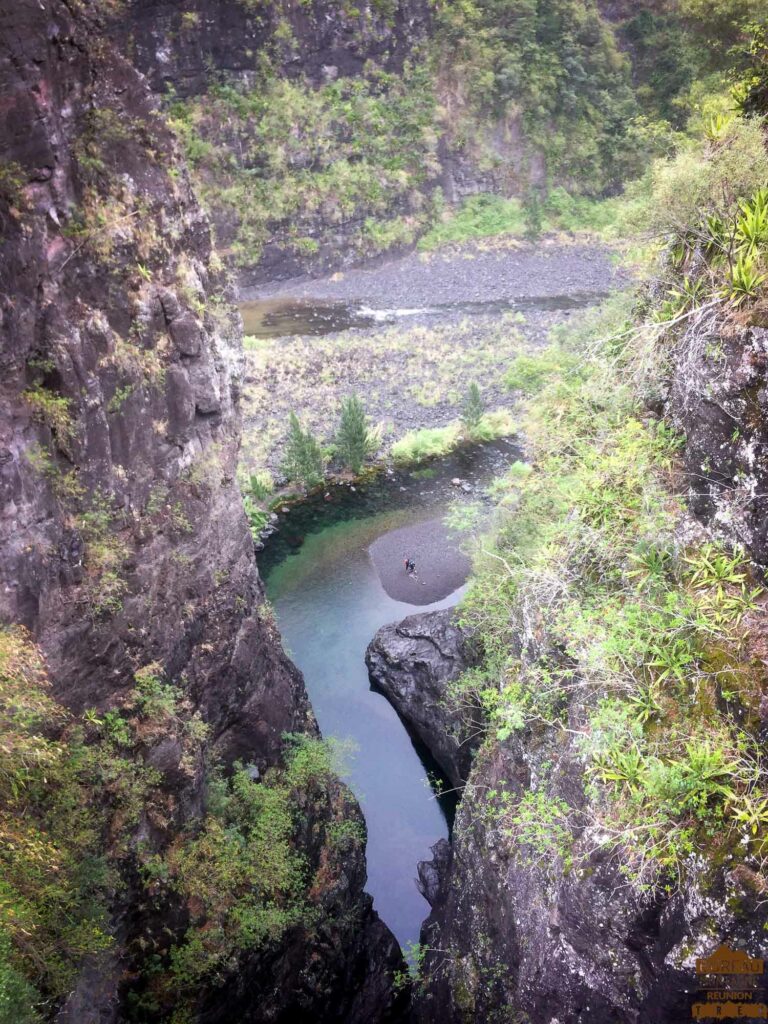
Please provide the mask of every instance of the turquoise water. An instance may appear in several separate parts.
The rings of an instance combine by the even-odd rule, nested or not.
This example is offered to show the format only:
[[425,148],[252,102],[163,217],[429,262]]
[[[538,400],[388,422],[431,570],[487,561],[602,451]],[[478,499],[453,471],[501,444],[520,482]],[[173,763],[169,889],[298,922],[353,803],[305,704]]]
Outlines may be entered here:
[[286,559],[268,574],[267,588],[288,653],[303,672],[313,708],[324,736],[352,742],[353,750],[345,759],[349,770],[347,780],[361,804],[368,828],[368,890],[373,896],[376,909],[404,947],[418,941],[421,924],[430,908],[416,888],[416,865],[431,856],[430,847],[449,832],[446,816],[430,785],[426,766],[393,708],[383,696],[371,690],[364,658],[366,648],[378,628],[414,612],[447,607],[460,599],[461,590],[433,605],[416,607],[388,598],[368,557],[367,546],[385,531],[416,520],[412,511],[400,510],[360,520],[338,522],[307,537],[299,553]]
[[[427,774],[438,774],[426,751],[417,748],[386,698],[371,689],[363,655],[378,628],[414,613],[448,607],[461,600],[463,586],[436,604],[415,606],[387,596],[367,551],[374,540],[391,531],[442,516],[453,503],[482,501],[482,486],[521,456],[516,444],[504,440],[459,451],[431,465],[428,471],[385,474],[359,488],[333,487],[280,516],[277,531],[258,558],[286,650],[303,672],[309,696],[323,736],[353,744],[347,780],[362,807],[368,830],[368,890],[373,896],[376,909],[404,948],[418,941],[421,924],[430,908],[416,887],[418,861],[431,858],[430,846],[448,834],[448,819],[456,802],[450,797],[437,800]],[[466,494],[450,482],[458,478],[469,483],[472,493]],[[456,535],[456,545],[467,541],[462,535]]]

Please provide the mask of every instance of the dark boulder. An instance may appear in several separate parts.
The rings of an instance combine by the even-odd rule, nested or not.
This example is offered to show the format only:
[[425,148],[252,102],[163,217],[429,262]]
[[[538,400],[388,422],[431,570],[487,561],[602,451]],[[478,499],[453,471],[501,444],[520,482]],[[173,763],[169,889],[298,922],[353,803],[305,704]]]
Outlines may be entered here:
[[379,630],[366,651],[366,662],[372,682],[390,701],[409,729],[427,748],[454,787],[460,786],[467,776],[480,723],[474,718],[452,708],[447,698],[449,686],[476,662],[476,656],[466,635],[456,622],[454,609],[411,616],[399,624],[386,626]]

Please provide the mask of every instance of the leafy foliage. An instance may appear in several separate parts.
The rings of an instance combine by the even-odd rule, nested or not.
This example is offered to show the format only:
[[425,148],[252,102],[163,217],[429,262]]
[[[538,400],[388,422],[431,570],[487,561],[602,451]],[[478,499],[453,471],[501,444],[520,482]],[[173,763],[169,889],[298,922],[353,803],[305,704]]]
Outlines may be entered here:
[[[221,980],[236,970],[243,952],[273,949],[289,928],[311,928],[318,918],[317,894],[323,889],[320,881],[313,877],[299,838],[309,805],[327,803],[335,783],[333,756],[330,746],[310,736],[287,736],[285,767],[270,768],[262,775],[252,767],[238,762],[229,778],[216,769],[209,774],[206,813],[164,856],[146,861],[144,882],[148,893],[171,892],[184,901],[190,912],[188,929],[160,961],[148,964],[145,992],[137,995],[137,1004],[158,1014],[160,1007],[176,1007],[175,1013],[181,1016],[194,1006],[201,983]],[[357,821],[332,817],[323,840],[338,858],[365,840],[365,831]]]
[[639,111],[631,85],[629,63],[620,53],[613,32],[593,5],[579,0],[557,0],[514,2],[507,0],[453,0],[440,6],[437,23],[444,74],[464,87],[473,106],[462,126],[469,142],[473,132],[472,124],[503,113],[519,112],[526,139],[546,154],[549,177],[591,195],[601,193],[643,167],[648,142],[638,144]]
[[340,79],[315,89],[308,81],[281,78],[265,60],[254,84],[248,89],[214,81],[205,97],[174,102],[170,111],[172,124],[181,138],[201,188],[202,197],[220,221],[235,224],[228,251],[238,265],[257,263],[264,246],[280,227],[282,244],[304,255],[317,252],[321,245],[331,245],[341,223],[358,220],[363,225],[347,244],[361,255],[370,255],[397,242],[409,242],[430,213],[429,198],[421,190],[436,167],[437,136],[434,131],[435,101],[432,81],[424,62],[417,60],[398,77],[374,69],[365,77]]
[[420,250],[427,251],[452,242],[460,242],[503,234],[521,235],[525,227],[525,221],[521,202],[516,199],[506,199],[500,196],[484,193],[467,198],[453,216],[445,218],[433,226],[421,239],[418,246]]
[[[761,594],[743,553],[711,542],[684,548],[673,540],[682,509],[668,491],[680,440],[669,430],[643,415],[638,397],[664,365],[659,330],[652,326],[628,328],[626,299],[616,298],[600,314],[587,314],[583,326],[563,331],[557,345],[512,369],[509,383],[536,396],[522,424],[535,454],[533,471],[513,471],[498,487],[497,530],[481,546],[463,616],[481,638],[486,663],[453,686],[454,706],[484,709],[491,744],[502,744],[523,727],[564,729],[577,720],[586,722],[576,743],[584,763],[592,819],[617,852],[633,885],[676,884],[692,851],[708,851],[714,833],[733,845],[748,835],[748,854],[758,866],[768,847],[768,823],[761,803],[768,780],[762,768],[757,737],[742,724],[759,699],[746,651],[742,620]],[[543,787],[516,801],[508,794],[486,808],[492,822],[530,848],[535,862],[546,861],[548,842],[555,842],[566,866],[583,817],[563,806],[558,792]],[[729,666],[727,673],[710,671],[714,647]],[[719,711],[724,700],[744,702],[741,714]]]
[[[118,881],[117,866],[127,851],[122,844],[149,803],[158,775],[131,758],[134,734],[126,719],[114,712],[111,724],[92,713],[79,723],[52,698],[41,657],[23,629],[1,629],[0,634],[0,721],[3,737],[0,749],[0,930],[0,1020],[36,1021],[35,1005],[54,1004],[70,990],[84,959],[108,948],[112,940],[108,925],[108,906]],[[121,824],[116,835],[112,834],[113,816]]]

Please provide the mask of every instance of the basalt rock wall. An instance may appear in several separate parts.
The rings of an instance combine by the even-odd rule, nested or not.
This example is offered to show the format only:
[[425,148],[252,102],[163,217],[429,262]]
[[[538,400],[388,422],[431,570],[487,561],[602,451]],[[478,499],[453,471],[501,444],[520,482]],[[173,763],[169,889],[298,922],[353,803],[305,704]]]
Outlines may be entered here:
[[[464,786],[450,846],[443,841],[434,848],[434,859],[419,866],[420,887],[433,908],[420,936],[425,955],[414,999],[414,1018],[419,1024],[523,1021],[530,1024],[667,1024],[691,1018],[695,1003],[705,999],[695,960],[709,956],[721,941],[737,948],[761,950],[766,913],[750,872],[743,866],[691,864],[687,882],[674,893],[637,894],[601,842],[600,829],[590,826],[589,802],[578,752],[567,735],[541,724],[501,741],[489,740],[476,752]],[[466,640],[459,628],[450,625],[450,611],[413,616],[379,633],[368,654],[377,681],[409,724],[439,758],[454,726],[437,699],[428,727],[424,727],[423,704],[404,695],[403,679],[418,679],[427,694],[442,693],[464,659]],[[541,849],[534,836],[510,828],[505,809],[547,779],[548,799],[578,809],[582,824],[575,832],[554,814]],[[440,656],[425,658],[425,644],[437,634]],[[424,663],[429,660],[429,681],[424,683]],[[579,724],[575,716],[568,724],[574,731]]]
[[[146,82],[108,40],[98,6],[73,0],[5,0],[0,6],[0,230],[0,623],[25,625],[46,658],[55,697],[77,716],[88,710],[94,720],[129,700],[137,670],[155,664],[208,727],[207,758],[252,762],[255,775],[281,761],[285,732],[317,732],[300,675],[286,657],[266,609],[235,474],[239,443],[240,323],[230,304],[228,281],[211,247],[209,226],[192,192],[183,163]],[[359,822],[359,810],[343,788],[332,784],[327,801],[307,806],[302,842],[308,866],[325,873],[314,929],[294,931],[265,954],[242,954],[237,982],[198,993],[200,1021],[389,1020],[392,969],[401,963],[399,951],[364,895],[365,865],[361,846],[343,858],[330,853],[323,838],[330,818]],[[141,966],[135,951],[153,947],[148,935],[185,927],[184,908],[170,906],[163,921],[149,921],[129,876],[112,907],[115,943],[104,959],[85,968],[59,1016],[72,1024],[123,1020],[123,998]],[[137,755],[160,773],[167,813],[161,826],[142,819],[134,840],[162,851],[203,813],[207,773],[200,755],[190,764],[182,729],[147,741]]]
[[128,0],[114,19],[113,27],[123,51],[148,78],[153,89],[161,91],[172,89],[179,97],[204,93],[217,75],[233,75],[248,80],[249,73],[255,72],[266,54],[271,57],[282,74],[289,76],[304,75],[316,84],[340,76],[359,75],[370,60],[389,70],[399,70],[416,42],[423,36],[430,12],[424,0],[400,0],[384,5],[373,3],[352,4],[337,0],[284,0],[275,4],[252,0]]
[[468,721],[449,706],[448,686],[477,661],[471,643],[454,621],[454,612],[450,609],[411,617],[400,623],[381,627],[366,651],[366,661],[371,679],[398,711],[408,727],[431,752],[453,787],[460,787],[468,774],[479,724],[476,719]]
[[706,312],[681,334],[673,356],[674,369],[668,403],[669,416],[686,440],[684,458],[688,484],[688,502],[693,511],[728,541],[741,543],[760,566],[768,566],[768,435],[765,428],[768,409],[768,330],[763,325],[765,314],[758,312],[751,327],[738,318],[726,321],[719,309]]

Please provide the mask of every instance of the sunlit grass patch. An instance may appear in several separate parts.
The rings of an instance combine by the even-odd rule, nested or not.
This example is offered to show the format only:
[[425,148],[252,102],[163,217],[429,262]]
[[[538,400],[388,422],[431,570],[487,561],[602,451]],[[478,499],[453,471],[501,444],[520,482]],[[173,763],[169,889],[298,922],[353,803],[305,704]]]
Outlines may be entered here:
[[419,463],[428,459],[448,454],[457,444],[461,435],[461,429],[459,423],[455,422],[445,427],[439,428],[428,428],[410,432],[392,446],[391,454],[396,463],[403,465]]
[[392,445],[391,454],[395,462],[401,465],[417,464],[429,459],[446,455],[453,450],[463,441],[488,441],[513,434],[516,428],[515,422],[509,410],[505,409],[496,409],[484,414],[479,423],[469,434],[459,421],[454,421],[443,427],[422,429],[410,432]]

